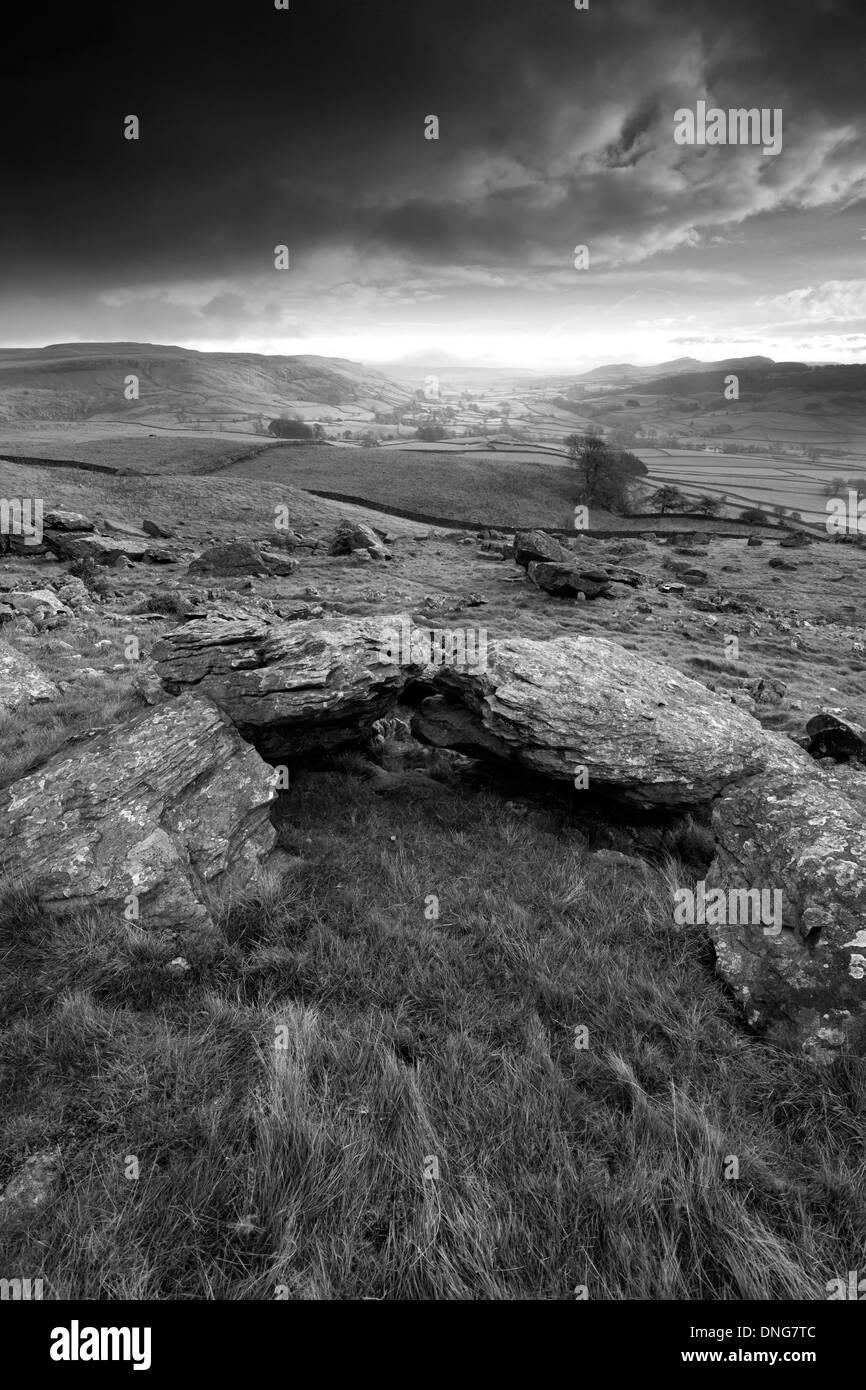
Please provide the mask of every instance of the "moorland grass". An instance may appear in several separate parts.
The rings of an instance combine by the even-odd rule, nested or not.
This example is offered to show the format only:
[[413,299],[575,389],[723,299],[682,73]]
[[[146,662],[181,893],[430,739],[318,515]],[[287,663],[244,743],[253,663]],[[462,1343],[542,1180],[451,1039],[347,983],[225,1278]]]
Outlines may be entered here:
[[257,899],[225,906],[216,936],[191,946],[102,913],[51,921],[21,887],[8,890],[0,911],[0,1087],[4,1110],[2,1181],[31,1153],[59,1144],[64,1164],[58,1192],[39,1219],[6,1242],[5,1269],[43,1278],[52,1297],[174,1299],[575,1299],[659,1299],[824,1298],[826,1281],[863,1263],[865,1069],[852,1058],[823,1073],[750,1037],[713,973],[710,951],[698,932],[671,925],[671,886],[684,872],[674,863],[616,876],[593,859],[581,837],[541,830],[488,788],[448,786],[432,799],[379,795],[347,764],[300,772],[282,806],[281,836],[294,868]]

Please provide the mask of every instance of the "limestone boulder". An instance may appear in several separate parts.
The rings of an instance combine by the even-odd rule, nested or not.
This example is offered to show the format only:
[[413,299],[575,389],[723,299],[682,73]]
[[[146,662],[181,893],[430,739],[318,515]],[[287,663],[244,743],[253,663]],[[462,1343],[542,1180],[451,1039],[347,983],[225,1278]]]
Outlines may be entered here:
[[12,712],[33,703],[57,699],[60,693],[56,685],[45,674],[36,663],[5,641],[0,641],[0,712]]
[[210,700],[189,695],[166,702],[127,723],[70,745],[0,792],[0,868],[14,880],[29,880],[46,911],[111,907],[122,914],[131,894],[136,898],[141,927],[181,932],[211,927],[207,896],[211,889],[254,888],[264,873],[279,863],[269,811],[276,793],[274,774]]
[[530,561],[527,567],[528,577],[534,585],[544,591],[563,598],[574,598],[581,595],[588,600],[609,595],[611,590],[611,579],[604,571],[594,570],[581,570],[574,565],[572,556],[572,563],[559,563],[540,561]]
[[541,530],[516,532],[512,545],[512,550],[515,563],[526,569],[531,562],[547,562],[574,566],[575,560],[574,553],[570,551],[555,538]]
[[392,624],[409,624],[408,614],[392,618],[350,618],[289,622],[260,613],[244,618],[209,618],[184,624],[167,635],[151,650],[157,671],[171,693],[196,688],[214,700],[266,756],[284,757],[311,747],[325,747],[356,739],[361,729],[368,728],[394,702],[408,679],[423,669],[410,652],[388,650]]
[[390,559],[391,555],[379,537],[371,527],[361,522],[347,520],[340,523],[328,548],[329,554],[336,556],[360,553],[367,553],[373,559]]
[[52,530],[46,529],[44,535],[45,541],[49,548],[63,560],[89,559],[99,565],[112,565],[121,554],[131,561],[144,561],[148,558],[149,544],[145,541],[134,540],[123,536],[106,536],[78,531]]
[[847,1043],[862,1051],[866,1013],[866,821],[863,807],[848,797],[837,781],[823,772],[807,754],[782,736],[767,734],[768,759],[763,772],[727,788],[713,806],[713,826],[718,851],[707,883],[742,889],[780,895],[780,930],[741,912],[739,921],[707,927],[715,943],[719,971],[738,999],[750,1025],[764,1033],[770,1042],[800,1050],[815,1061],[828,1061]]
[[270,576],[279,577],[291,575],[297,568],[297,563],[283,551],[279,551],[247,541],[235,541],[211,546],[191,562],[187,570],[190,575],[246,576],[264,573]]

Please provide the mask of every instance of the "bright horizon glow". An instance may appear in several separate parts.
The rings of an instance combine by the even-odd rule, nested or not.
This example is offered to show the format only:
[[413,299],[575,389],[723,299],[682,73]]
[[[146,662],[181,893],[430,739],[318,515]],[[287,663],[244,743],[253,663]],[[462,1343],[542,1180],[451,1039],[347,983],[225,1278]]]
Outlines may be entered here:
[[493,340],[480,335],[418,336],[396,335],[318,336],[280,340],[245,336],[236,339],[189,337],[156,340],[133,336],[99,339],[72,337],[2,343],[4,349],[40,349],[55,343],[122,342],[151,343],[204,352],[274,356],[313,356],[339,358],[383,368],[390,364],[402,366],[402,358],[417,357],[419,367],[440,356],[456,359],[445,362],[442,369],[481,368],[536,371],[540,373],[577,374],[602,366],[626,363],[644,367],[686,356],[706,363],[736,357],[766,356],[778,361],[794,360],[811,363],[856,363],[866,361],[866,341],[861,334],[839,335],[826,334],[786,339],[779,337],[715,338],[710,346],[702,339],[672,338],[654,331],[636,330],[631,333],[593,334],[589,348],[583,334],[579,347],[570,345],[566,335],[500,334]]

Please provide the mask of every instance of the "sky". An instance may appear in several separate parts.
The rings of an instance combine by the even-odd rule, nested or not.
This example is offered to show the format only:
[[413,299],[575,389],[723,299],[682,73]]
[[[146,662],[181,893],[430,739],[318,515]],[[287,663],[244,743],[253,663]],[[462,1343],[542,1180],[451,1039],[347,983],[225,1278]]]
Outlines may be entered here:
[[[581,10],[570,0],[291,0],[280,10],[270,0],[70,5],[48,0],[6,17],[0,106],[0,347],[97,340],[173,343],[205,350],[321,354],[377,363],[441,351],[480,364],[578,372],[601,363],[763,354],[782,360],[866,362],[866,9],[860,0],[716,0],[592,0]],[[782,149],[774,156],[748,144],[678,144],[674,113],[711,107],[781,110]],[[123,136],[128,115],[139,117],[139,140]],[[288,270],[275,267],[276,246],[288,247]],[[438,118],[438,140],[424,138],[430,115]],[[575,266],[575,247],[586,246],[588,266]]]

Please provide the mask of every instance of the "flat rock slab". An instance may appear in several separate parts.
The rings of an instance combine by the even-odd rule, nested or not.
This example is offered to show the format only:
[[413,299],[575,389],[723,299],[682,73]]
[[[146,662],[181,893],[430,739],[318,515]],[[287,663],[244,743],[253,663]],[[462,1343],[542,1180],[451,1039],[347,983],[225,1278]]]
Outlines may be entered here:
[[59,698],[60,691],[35,663],[7,643],[0,640],[0,712],[11,712],[31,703]]
[[121,536],[105,536],[89,533],[48,531],[44,533],[46,543],[53,552],[65,560],[90,559],[98,564],[111,565],[121,554],[131,561],[142,561],[147,560],[151,542],[134,540]]
[[95,530],[94,523],[84,515],[76,512],[64,509],[53,509],[44,514],[43,523],[46,528],[76,532],[91,532]]
[[99,519],[99,531],[103,534],[113,536],[120,536],[129,539],[147,541],[147,532],[129,523],[108,518],[103,517]]
[[212,925],[205,899],[208,889],[236,882],[246,888],[255,886],[274,852],[275,834],[268,815],[275,792],[273,772],[209,700],[187,696],[158,706],[129,723],[60,751],[36,770],[0,792],[0,825],[3,831],[0,866],[14,877],[21,875],[32,883],[42,905],[50,911],[110,907],[122,912],[130,894],[137,895],[140,924],[146,929],[184,930]]

